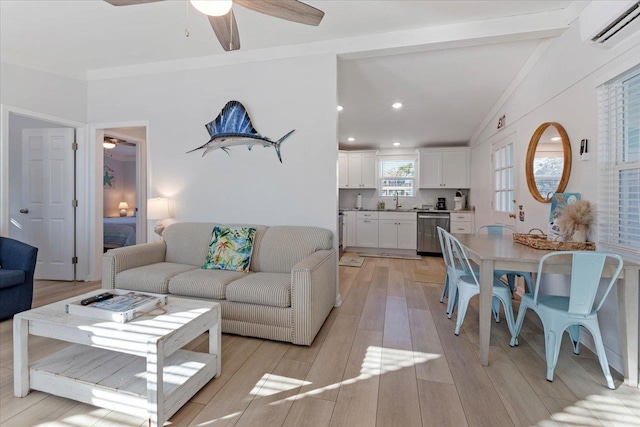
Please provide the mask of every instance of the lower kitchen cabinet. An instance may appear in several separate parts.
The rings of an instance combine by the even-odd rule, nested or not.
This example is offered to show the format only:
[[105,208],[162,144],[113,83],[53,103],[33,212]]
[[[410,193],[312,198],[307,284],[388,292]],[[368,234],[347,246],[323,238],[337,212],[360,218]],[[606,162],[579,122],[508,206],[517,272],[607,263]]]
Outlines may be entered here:
[[452,212],[450,218],[450,233],[456,233],[473,234],[475,233],[474,222],[474,216],[475,216],[473,212]]
[[408,249],[417,250],[417,222],[415,213],[397,213],[381,212],[379,216],[379,239],[378,248]]
[[372,247],[374,248],[379,247],[378,224],[378,220],[374,219],[357,219],[356,226],[356,246],[361,247]]

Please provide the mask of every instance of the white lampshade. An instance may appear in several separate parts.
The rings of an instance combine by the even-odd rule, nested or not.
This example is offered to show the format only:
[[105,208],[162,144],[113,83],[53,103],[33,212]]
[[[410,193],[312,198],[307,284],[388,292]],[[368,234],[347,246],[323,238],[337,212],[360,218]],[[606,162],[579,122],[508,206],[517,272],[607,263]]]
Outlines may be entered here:
[[156,220],[169,218],[169,204],[167,198],[162,198],[158,197],[156,198],[152,198],[147,200],[147,218],[150,219],[156,219]]
[[120,209],[120,216],[123,217],[127,215],[127,209],[129,208],[128,203],[123,201],[124,202],[120,202],[118,206],[118,209]]
[[192,5],[199,11],[204,14],[211,16],[221,16],[227,14],[230,10],[232,6],[232,0],[191,0]]

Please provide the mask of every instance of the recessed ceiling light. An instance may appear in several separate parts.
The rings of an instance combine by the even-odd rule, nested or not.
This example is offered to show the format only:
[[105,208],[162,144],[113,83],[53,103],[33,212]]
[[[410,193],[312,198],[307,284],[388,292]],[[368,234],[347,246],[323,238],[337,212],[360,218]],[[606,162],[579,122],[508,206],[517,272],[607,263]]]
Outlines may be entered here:
[[400,146],[400,142],[395,142],[394,141],[393,146]]
[[394,109],[398,109],[402,107],[403,105],[403,104],[399,102],[395,102],[397,103],[392,104],[392,106]]
[[349,137],[347,138],[349,142],[351,142],[355,141],[355,138],[353,137]]
[[551,140],[552,141],[560,141],[561,139],[561,137],[557,136],[556,137],[552,137]]
[[343,110],[343,106],[339,105],[337,107],[337,111],[341,111]]

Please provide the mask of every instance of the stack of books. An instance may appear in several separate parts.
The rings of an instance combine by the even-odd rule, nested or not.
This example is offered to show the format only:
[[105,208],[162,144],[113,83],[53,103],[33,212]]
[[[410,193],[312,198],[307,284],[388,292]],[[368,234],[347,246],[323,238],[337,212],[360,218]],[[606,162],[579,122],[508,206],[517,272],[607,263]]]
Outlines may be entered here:
[[66,313],[73,315],[116,321],[122,323],[129,321],[143,314],[145,314],[167,303],[167,296],[161,294],[141,293],[115,289],[106,293],[76,301],[71,302],[66,304]]

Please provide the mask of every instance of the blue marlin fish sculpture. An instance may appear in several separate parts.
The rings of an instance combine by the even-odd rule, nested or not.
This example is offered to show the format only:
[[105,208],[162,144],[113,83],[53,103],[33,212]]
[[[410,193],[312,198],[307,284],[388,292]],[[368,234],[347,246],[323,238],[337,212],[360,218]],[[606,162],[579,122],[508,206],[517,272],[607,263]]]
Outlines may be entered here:
[[227,103],[215,120],[205,125],[211,137],[208,142],[194,149],[187,152],[188,153],[198,150],[204,149],[203,156],[209,152],[217,149],[221,149],[229,155],[229,147],[241,145],[247,145],[249,150],[256,144],[260,144],[266,147],[274,147],[277,155],[282,164],[280,148],[282,142],[292,134],[296,129],[292,130],[275,142],[270,139],[259,134],[253,127],[249,116],[244,106],[239,102],[234,100]]

